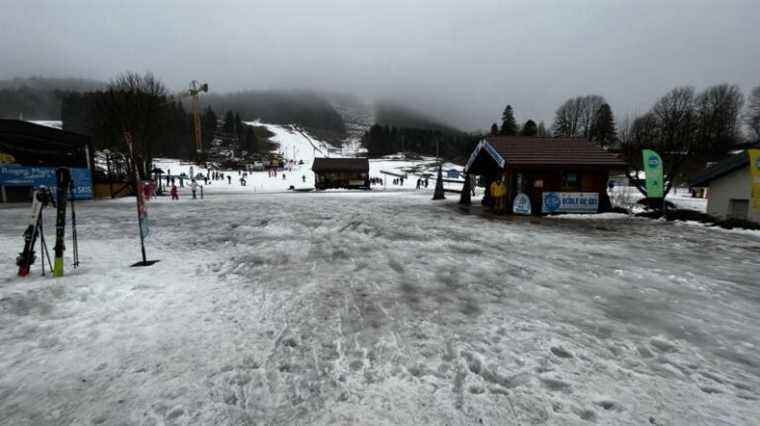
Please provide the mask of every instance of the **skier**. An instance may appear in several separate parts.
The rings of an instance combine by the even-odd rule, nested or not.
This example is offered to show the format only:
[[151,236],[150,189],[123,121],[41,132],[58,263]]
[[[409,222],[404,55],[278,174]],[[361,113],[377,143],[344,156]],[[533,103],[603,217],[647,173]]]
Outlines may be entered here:
[[180,188],[184,188],[184,177],[182,174],[179,178],[180,186]]
[[283,173],[282,178],[284,180],[286,180],[286,175],[287,174]]
[[176,185],[172,185],[170,191],[171,199],[173,200],[177,200],[179,199],[178,195],[178,191]]
[[305,175],[302,175],[302,180],[305,184],[306,179]]
[[208,183],[208,175],[204,175],[204,184],[207,185]]
[[193,199],[197,199],[197,196],[196,196],[198,185],[194,178],[193,180],[192,178],[191,185],[192,197]]
[[228,185],[231,185],[231,176],[229,174],[227,175]]
[[422,183],[421,179],[418,178],[416,182],[416,190],[420,190],[421,188]]

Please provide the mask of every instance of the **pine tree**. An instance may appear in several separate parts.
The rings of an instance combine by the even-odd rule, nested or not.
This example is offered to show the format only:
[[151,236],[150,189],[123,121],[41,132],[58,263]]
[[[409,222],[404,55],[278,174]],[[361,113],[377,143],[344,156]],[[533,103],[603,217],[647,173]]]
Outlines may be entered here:
[[246,150],[248,155],[255,153],[259,151],[258,140],[254,130],[252,126],[245,125],[245,136],[243,140],[243,149]]
[[233,133],[235,129],[235,116],[233,112],[228,110],[225,114],[224,119],[223,127],[223,131],[226,133]]
[[517,126],[513,111],[511,105],[507,105],[503,113],[502,118],[502,126],[500,134],[507,136],[513,136],[517,134]]
[[217,130],[217,125],[218,119],[216,114],[210,106],[204,111],[201,120],[202,136],[204,151],[208,150],[212,141]]
[[495,123],[493,123],[491,127],[490,133],[492,136],[496,136],[499,132],[499,129],[497,124]]
[[537,135],[538,129],[536,124],[534,120],[529,119],[525,123],[522,129],[521,134],[523,136],[527,136],[534,137]]
[[603,147],[606,147],[615,142],[617,138],[616,127],[613,114],[609,104],[603,103],[596,113],[594,124],[591,129],[590,135],[590,139]]
[[537,131],[537,136],[540,137],[549,137],[545,125],[543,121],[541,121],[538,126]]

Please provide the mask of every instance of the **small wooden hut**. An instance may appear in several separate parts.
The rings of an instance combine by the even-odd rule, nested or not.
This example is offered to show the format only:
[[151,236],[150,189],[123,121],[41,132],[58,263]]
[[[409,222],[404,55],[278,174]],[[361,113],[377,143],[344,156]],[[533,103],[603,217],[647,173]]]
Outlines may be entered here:
[[315,175],[315,186],[317,190],[333,188],[358,189],[370,189],[369,174],[369,163],[367,158],[315,158],[312,166],[312,170]]

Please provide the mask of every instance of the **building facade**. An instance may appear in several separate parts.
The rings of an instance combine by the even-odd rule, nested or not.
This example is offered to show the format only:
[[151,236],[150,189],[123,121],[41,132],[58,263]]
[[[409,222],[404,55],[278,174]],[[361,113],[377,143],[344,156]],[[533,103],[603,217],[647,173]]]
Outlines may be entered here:
[[315,189],[320,190],[335,188],[354,189],[370,189],[369,174],[369,162],[367,158],[315,158],[312,169],[315,175]]
[[692,187],[707,188],[707,214],[723,219],[731,219],[748,220],[753,222],[760,223],[760,210],[752,208],[752,181],[751,166],[760,169],[760,164],[750,165],[750,158],[747,150],[726,159],[705,170],[702,174],[691,181]]
[[[561,138],[513,137],[494,136],[480,142],[471,155],[465,169],[466,174],[480,176],[482,184],[489,188],[492,181],[504,178],[507,189],[507,209],[512,212],[512,203],[518,195],[524,194],[520,199],[520,211],[526,211],[526,196],[532,214],[573,213],[593,213],[608,210],[610,205],[607,189],[610,175],[625,169],[625,164],[620,158],[585,140]],[[483,202],[490,203],[488,190]]]

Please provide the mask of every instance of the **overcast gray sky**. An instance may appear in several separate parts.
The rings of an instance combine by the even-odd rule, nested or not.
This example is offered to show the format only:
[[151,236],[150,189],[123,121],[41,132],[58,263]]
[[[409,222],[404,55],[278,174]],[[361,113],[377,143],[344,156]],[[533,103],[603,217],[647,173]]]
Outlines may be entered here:
[[214,92],[247,89],[292,88],[350,92],[368,99],[393,98],[451,120],[453,124],[466,129],[486,129],[508,102],[514,106],[519,122],[531,118],[550,121],[557,106],[567,97],[594,92],[606,97],[619,118],[648,109],[655,99],[675,85],[691,84],[699,88],[719,82],[738,83],[745,92],[760,82],[760,0],[559,0],[555,1],[441,0],[400,1],[315,0],[227,1],[0,0],[0,78],[31,75],[84,77],[105,80],[124,70],[152,71],[176,91],[193,79],[206,80]]

